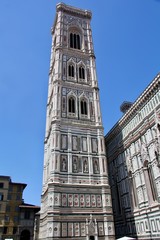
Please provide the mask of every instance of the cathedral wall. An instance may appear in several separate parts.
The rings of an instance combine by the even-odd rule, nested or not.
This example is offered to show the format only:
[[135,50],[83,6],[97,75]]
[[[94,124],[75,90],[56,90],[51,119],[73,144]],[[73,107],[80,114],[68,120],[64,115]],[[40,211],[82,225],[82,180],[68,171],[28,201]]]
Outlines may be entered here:
[[127,112],[105,137],[107,155],[109,172],[109,180],[111,188],[113,208],[115,223],[116,235],[119,236],[129,235],[141,239],[152,239],[150,238],[159,239],[160,237],[160,231],[159,227],[160,221],[160,167],[159,163],[160,157],[160,130],[159,126],[160,118],[160,101],[159,80],[159,76],[157,76],[146,90],[142,94]]

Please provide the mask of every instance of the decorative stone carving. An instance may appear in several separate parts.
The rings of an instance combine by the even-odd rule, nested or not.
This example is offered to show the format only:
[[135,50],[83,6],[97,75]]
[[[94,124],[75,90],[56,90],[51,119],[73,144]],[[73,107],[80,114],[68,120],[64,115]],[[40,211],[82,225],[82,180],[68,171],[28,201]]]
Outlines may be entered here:
[[73,194],[68,194],[68,205],[69,207],[73,207]]
[[62,194],[62,205],[63,207],[67,206],[67,194]]
[[97,233],[98,235],[97,226],[97,222],[95,218],[93,222],[93,219],[92,214],[90,214],[90,219],[88,219],[90,220],[86,219],[86,228],[87,236],[95,236],[95,239],[97,239]]
[[98,230],[99,236],[103,236],[104,234],[104,226],[102,222],[99,222],[98,225]]
[[61,148],[63,149],[67,149],[67,144],[68,146],[67,141],[67,135],[61,135]]
[[67,172],[68,170],[68,162],[67,155],[61,155],[61,166],[60,167],[62,172]]
[[54,196],[54,204],[55,206],[59,206],[60,204],[60,194],[59,193],[55,193]]
[[85,198],[86,200],[86,207],[90,207],[90,195],[88,193]]
[[[71,193],[67,194],[62,194],[62,206],[65,207],[74,207],[78,208],[85,207],[95,207],[99,208],[102,207],[102,200],[101,195],[96,195],[92,194],[92,195],[80,193],[81,194],[74,194]],[[60,197],[59,195],[55,195],[54,202],[54,203],[57,207],[60,203]],[[105,206],[111,206],[111,201],[109,195],[108,195],[106,196],[105,197],[106,202]]]
[[144,162],[148,160],[148,153],[146,144],[143,142],[141,142],[141,159],[144,165]]
[[99,173],[99,159],[97,158],[93,158],[93,171],[95,174]]
[[78,140],[77,136],[72,136],[72,150],[77,151],[78,149]]
[[78,194],[74,194],[74,207],[79,207],[79,195]]
[[80,223],[81,229],[81,236],[86,236],[86,228],[85,223]]
[[80,207],[85,207],[85,201],[84,194],[80,194]]
[[77,173],[79,170],[78,161],[78,157],[77,156],[73,156],[72,161],[72,169],[73,173]]
[[133,170],[132,161],[128,153],[126,155],[126,161],[128,169],[128,171],[130,174]]
[[73,223],[68,223],[68,236],[70,237],[74,236],[74,232]]
[[84,173],[88,173],[89,172],[88,163],[88,158],[86,157],[82,157],[83,165],[83,171]]
[[66,237],[67,235],[67,223],[62,223],[62,237]]
[[74,223],[74,226],[75,236],[80,236],[80,230],[79,223]]
[[111,199],[110,195],[106,195],[105,197],[106,201],[106,206],[111,206]]
[[97,139],[96,138],[92,138],[92,151],[93,153],[97,153],[98,151],[98,146]]
[[96,205],[97,207],[101,207],[102,205],[101,195],[97,195],[96,198]]
[[87,152],[87,138],[86,137],[82,137],[82,150],[83,152]]
[[54,223],[53,227],[54,225],[53,230],[54,234],[53,232],[54,236],[55,237],[59,237],[60,235],[60,223],[58,223],[54,222],[53,225]]

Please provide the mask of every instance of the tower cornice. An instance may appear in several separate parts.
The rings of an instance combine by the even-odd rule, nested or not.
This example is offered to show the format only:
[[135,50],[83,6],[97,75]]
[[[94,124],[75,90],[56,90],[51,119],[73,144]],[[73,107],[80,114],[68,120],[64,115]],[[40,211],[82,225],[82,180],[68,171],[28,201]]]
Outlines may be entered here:
[[70,6],[63,3],[58,3],[56,6],[56,17],[52,28],[51,29],[51,33],[53,34],[55,30],[55,26],[57,21],[58,13],[59,12],[61,11],[65,13],[70,14],[73,16],[75,16],[88,19],[91,20],[92,16],[92,15],[91,11],[87,10],[84,10]]
[[84,10],[70,6],[63,3],[58,3],[56,7],[57,12],[62,11],[69,14],[84,18],[90,19],[92,18],[92,14],[91,11],[87,10]]
[[76,50],[70,48],[69,51],[67,47],[65,48],[62,46],[56,46],[54,49],[55,52],[61,50],[63,50],[63,54],[66,54],[72,56],[74,55],[88,59],[86,58],[91,57],[95,59],[97,58],[95,56],[94,53],[89,50],[88,51],[78,50],[74,51]]

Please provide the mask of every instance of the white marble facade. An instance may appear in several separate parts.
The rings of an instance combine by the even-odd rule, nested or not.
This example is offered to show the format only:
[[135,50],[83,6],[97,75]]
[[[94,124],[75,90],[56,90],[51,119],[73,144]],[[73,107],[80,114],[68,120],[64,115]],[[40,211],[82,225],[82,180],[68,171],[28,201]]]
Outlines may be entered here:
[[77,239],[96,240],[100,239],[111,240],[115,239],[110,190],[108,182],[108,178],[104,139],[99,100],[99,91],[98,87],[91,29],[90,23],[91,19],[91,12],[79,9],[61,3],[56,6],[56,17],[52,31],[52,42],[50,68],[48,92],[45,142],[44,153],[44,161],[43,180],[42,199],[40,219],[40,239]]
[[119,121],[106,136],[105,139],[108,163],[110,184],[111,188],[113,208],[115,223],[116,236],[118,237],[126,235],[134,237],[137,239],[160,239],[160,159],[160,81],[160,75],[157,75],[151,83]]

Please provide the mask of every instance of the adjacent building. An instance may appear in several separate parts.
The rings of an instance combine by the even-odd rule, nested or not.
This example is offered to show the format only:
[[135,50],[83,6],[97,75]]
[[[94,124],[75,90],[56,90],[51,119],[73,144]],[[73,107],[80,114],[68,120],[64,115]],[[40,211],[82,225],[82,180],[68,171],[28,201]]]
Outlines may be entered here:
[[158,74],[150,84],[133,104],[126,102],[122,103],[121,110],[125,113],[122,117],[113,127],[105,137],[109,176],[109,180],[111,188],[116,237],[128,235],[140,239],[160,239],[160,74]]
[[95,240],[100,239],[111,240],[115,239],[114,234],[114,227],[112,211],[110,187],[109,186],[104,139],[102,121],[99,99],[99,91],[97,79],[91,27],[90,23],[92,15],[90,11],[79,9],[61,3],[57,5],[55,21],[52,30],[52,41],[47,105],[46,128],[44,155],[43,184],[41,203],[40,222],[40,233],[39,238],[44,240],[55,239],[76,239]]
[[0,239],[4,240],[7,239],[20,240],[18,239],[25,240],[31,240],[33,239],[34,227],[35,213],[39,211],[41,209],[37,206],[32,205],[28,204],[25,204],[23,200],[23,191],[27,185],[27,184],[23,183],[19,183],[13,182],[9,176],[0,176]]

